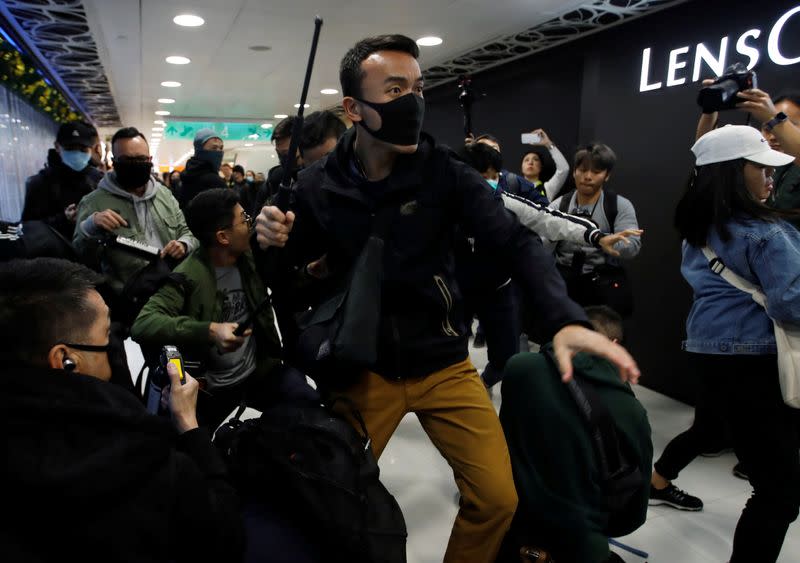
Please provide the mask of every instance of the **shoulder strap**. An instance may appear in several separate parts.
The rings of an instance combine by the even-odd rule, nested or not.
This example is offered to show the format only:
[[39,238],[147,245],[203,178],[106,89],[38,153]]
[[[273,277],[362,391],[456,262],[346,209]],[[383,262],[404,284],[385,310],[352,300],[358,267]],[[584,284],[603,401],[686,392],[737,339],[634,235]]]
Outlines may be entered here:
[[561,201],[559,207],[559,211],[565,213],[569,213],[569,207],[572,197],[576,190],[572,190],[567,192],[561,196]]
[[611,232],[615,232],[615,221],[618,214],[618,194],[615,192],[604,188],[604,201],[603,206],[604,212],[608,221]]
[[701,249],[708,262],[710,268],[714,273],[719,275],[729,283],[736,288],[751,295],[754,301],[766,309],[766,297],[761,288],[743,278],[725,266],[725,265],[715,252],[707,245]]
[[509,191],[514,194],[518,195],[520,191],[520,182],[519,178],[516,174],[512,173],[507,173],[507,183]]

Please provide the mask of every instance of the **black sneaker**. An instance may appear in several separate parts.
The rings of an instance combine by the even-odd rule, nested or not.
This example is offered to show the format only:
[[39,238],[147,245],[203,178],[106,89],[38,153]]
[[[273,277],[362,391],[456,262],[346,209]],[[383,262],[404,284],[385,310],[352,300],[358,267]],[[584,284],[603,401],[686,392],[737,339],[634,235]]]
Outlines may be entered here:
[[649,505],[652,506],[667,505],[679,510],[690,511],[701,511],[703,508],[703,502],[699,498],[692,496],[670,484],[666,488],[659,490],[651,485]]
[[481,333],[477,333],[473,341],[473,347],[476,348],[482,348],[486,346],[486,341],[485,336]]
[[744,467],[743,463],[739,462],[733,467],[732,471],[733,475],[741,479],[749,481],[749,473],[745,467]]

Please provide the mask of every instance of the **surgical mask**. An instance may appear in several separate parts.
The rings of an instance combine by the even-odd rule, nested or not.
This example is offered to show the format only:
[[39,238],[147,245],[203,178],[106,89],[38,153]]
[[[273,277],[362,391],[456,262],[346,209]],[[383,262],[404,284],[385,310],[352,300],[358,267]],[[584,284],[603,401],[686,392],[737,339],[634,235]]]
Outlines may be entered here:
[[223,160],[224,155],[223,151],[208,150],[204,149],[200,149],[195,151],[195,157],[203,161],[207,162],[211,164],[214,171],[219,171]]
[[499,180],[486,179],[486,182],[491,186],[493,190],[496,190],[498,186]]
[[363,119],[359,122],[362,127],[374,137],[389,144],[406,146],[418,144],[425,111],[425,103],[423,98],[413,93],[409,93],[390,102],[382,103],[376,103],[357,98],[358,101],[370,107],[378,113],[381,118],[381,127],[377,131],[368,127]]
[[140,188],[149,182],[152,166],[152,162],[148,161],[121,161],[115,160],[114,165],[116,180],[120,187],[128,191]]
[[246,176],[246,182],[251,183],[255,182],[254,181],[254,177],[252,176]]
[[63,150],[60,154],[61,159],[64,164],[71,169],[77,172],[82,171],[88,164],[92,154],[78,150]]

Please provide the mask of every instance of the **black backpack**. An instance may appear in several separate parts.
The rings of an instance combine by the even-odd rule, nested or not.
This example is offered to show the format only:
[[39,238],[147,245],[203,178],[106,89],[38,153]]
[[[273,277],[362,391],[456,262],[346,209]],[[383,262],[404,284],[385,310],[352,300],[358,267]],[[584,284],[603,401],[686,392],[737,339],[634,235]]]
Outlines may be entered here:
[[319,541],[328,561],[370,563],[405,563],[406,527],[400,507],[379,479],[379,470],[363,420],[358,412],[351,406],[352,415],[359,422],[363,435],[356,431],[350,423],[332,411],[332,406],[286,404],[267,409],[259,418],[240,421],[243,405],[236,416],[217,431],[214,441],[227,461],[231,477],[244,500],[267,503],[299,523]]
[[[615,192],[604,188],[603,209],[609,224],[611,233],[615,232],[615,221],[618,214],[618,194]],[[569,213],[569,207],[575,190],[570,190],[562,196],[559,206],[559,211],[565,213]]]

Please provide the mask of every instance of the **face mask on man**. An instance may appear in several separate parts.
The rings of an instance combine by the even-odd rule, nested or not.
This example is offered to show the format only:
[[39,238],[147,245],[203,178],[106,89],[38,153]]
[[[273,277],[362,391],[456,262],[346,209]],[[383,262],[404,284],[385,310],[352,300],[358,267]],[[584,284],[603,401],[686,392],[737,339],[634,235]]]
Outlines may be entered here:
[[82,171],[88,164],[92,154],[79,150],[62,150],[60,154],[61,159],[64,164],[71,169],[77,172]]
[[498,186],[499,180],[495,179],[494,180],[490,179],[486,179],[486,182],[491,186],[493,190],[496,190]]
[[152,167],[152,163],[148,160],[114,160],[114,169],[118,185],[128,191],[140,188],[149,182]]
[[224,152],[221,151],[201,149],[195,151],[195,157],[200,160],[210,163],[215,172],[219,171],[223,160]]
[[370,107],[378,113],[381,118],[381,128],[375,131],[368,126],[363,119],[358,123],[374,137],[389,144],[405,146],[418,144],[425,111],[425,103],[423,97],[410,93],[385,103],[376,103],[356,98],[360,102]]

